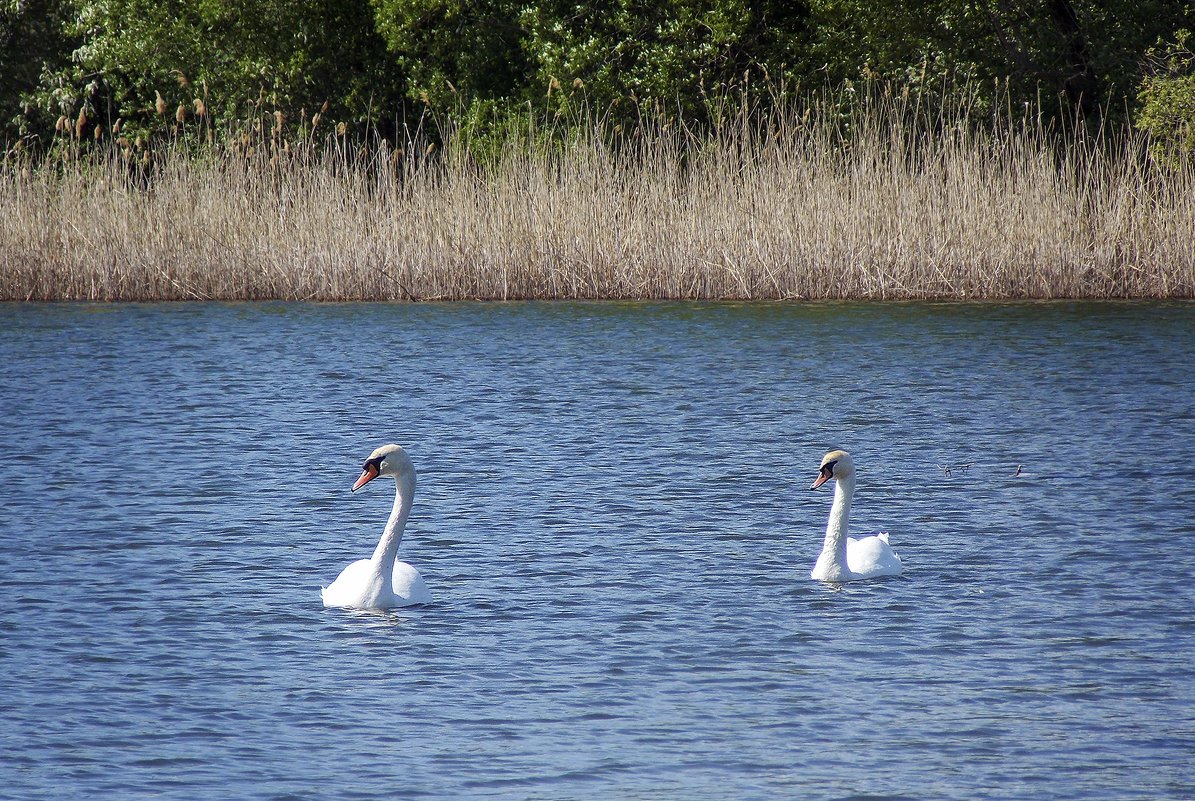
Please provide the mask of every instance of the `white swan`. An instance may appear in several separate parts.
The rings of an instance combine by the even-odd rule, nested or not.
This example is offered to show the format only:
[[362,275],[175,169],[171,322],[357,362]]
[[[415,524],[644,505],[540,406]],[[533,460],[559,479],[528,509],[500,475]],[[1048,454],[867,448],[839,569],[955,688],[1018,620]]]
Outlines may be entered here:
[[379,476],[393,476],[396,481],[396,493],[393,509],[372,558],[359,560],[348,565],[330,586],[320,589],[325,607],[343,607],[363,609],[386,609],[430,602],[430,594],[417,568],[395,559],[410,510],[416,483],[414,466],[406,452],[399,445],[389,444],[376,449],[364,463],[362,474],[351,488],[353,492]]
[[847,536],[848,519],[855,486],[855,476],[852,458],[845,451],[837,450],[827,453],[822,459],[818,476],[810,489],[816,489],[830,479],[836,480],[834,498],[827,525],[823,548],[811,572],[812,579],[830,582],[843,582],[883,576],[899,575],[903,568],[899,557],[888,543],[888,533],[883,533],[857,538]]

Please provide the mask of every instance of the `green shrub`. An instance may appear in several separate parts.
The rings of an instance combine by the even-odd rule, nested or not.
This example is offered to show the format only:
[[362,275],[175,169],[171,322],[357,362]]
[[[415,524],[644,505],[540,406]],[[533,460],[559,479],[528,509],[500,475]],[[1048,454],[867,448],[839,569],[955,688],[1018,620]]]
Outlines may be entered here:
[[1136,121],[1137,126],[1149,134],[1153,141],[1153,151],[1156,157],[1169,162],[1190,158],[1195,150],[1195,53],[1190,49],[1191,31],[1183,29],[1178,31],[1173,42],[1159,44],[1148,52],[1151,68],[1139,87],[1138,98],[1140,104]]

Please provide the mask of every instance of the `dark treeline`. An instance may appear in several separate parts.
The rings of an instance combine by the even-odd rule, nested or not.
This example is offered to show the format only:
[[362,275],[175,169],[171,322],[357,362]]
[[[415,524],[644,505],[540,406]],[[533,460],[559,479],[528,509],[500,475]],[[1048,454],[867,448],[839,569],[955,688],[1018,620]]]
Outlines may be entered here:
[[744,94],[761,103],[807,89],[880,79],[905,91],[933,94],[947,85],[972,94],[976,108],[1008,103],[1070,120],[1134,125],[1178,152],[1188,151],[1195,112],[1195,64],[1188,31],[1195,26],[1193,4],[1179,0],[934,0],[916,4],[886,0],[601,0],[589,4],[542,0],[0,0],[0,140],[6,148],[45,149],[56,141],[88,142],[182,130],[183,125],[210,138],[272,117],[280,136],[296,137],[338,130],[392,137],[404,120],[421,120],[428,109],[475,130],[524,115],[528,107],[550,111],[583,105],[587,113],[618,122],[639,119],[644,102],[670,109],[699,124],[711,120],[726,97]]

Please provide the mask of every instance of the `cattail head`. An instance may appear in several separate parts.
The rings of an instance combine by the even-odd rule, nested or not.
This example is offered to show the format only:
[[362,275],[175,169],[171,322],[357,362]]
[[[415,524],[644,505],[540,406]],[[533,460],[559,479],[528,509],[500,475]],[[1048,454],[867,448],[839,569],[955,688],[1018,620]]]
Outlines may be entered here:
[[86,107],[80,109],[80,111],[75,123],[75,134],[76,138],[81,138],[87,121]]
[[175,116],[176,121],[180,124],[184,123],[186,119],[186,107],[184,104],[180,103],[177,108]]
[[314,131],[319,124],[322,118],[322,114],[317,112],[312,118],[312,130]]
[[277,109],[274,113],[274,133],[277,134],[281,133],[283,127],[284,117],[283,112]]
[[56,122],[55,129],[57,133],[62,133],[68,130],[69,124],[66,115],[60,115]]
[[329,101],[325,100],[322,105],[320,109],[320,115],[326,114],[329,107]]
[[345,136],[347,129],[346,122],[337,123],[336,132],[338,136]]
[[123,118],[118,118],[115,122],[112,127],[112,133],[114,136],[118,136],[123,126]]
[[206,104],[202,98],[196,97],[193,103],[196,117],[201,118],[201,119],[207,116]]
[[180,71],[176,71],[177,75],[176,76],[177,81],[180,88],[185,88],[189,87],[190,83],[188,78],[184,72]]
[[577,77],[572,83],[573,89],[578,90],[584,87],[584,82],[581,78]]
[[155,91],[156,97],[155,107],[156,111],[159,116],[164,116],[167,110],[167,106],[166,102],[159,92]]
[[102,125],[95,125],[93,132],[93,137],[96,142],[101,141],[103,129]]

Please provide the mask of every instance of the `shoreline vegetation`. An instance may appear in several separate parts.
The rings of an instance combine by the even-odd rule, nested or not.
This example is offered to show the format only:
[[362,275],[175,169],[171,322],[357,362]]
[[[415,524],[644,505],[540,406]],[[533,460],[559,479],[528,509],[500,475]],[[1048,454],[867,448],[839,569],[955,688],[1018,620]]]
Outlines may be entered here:
[[847,103],[829,93],[760,110],[728,101],[712,125],[695,127],[657,107],[625,130],[590,110],[565,121],[532,113],[502,134],[476,139],[444,122],[430,135],[420,126],[397,146],[379,137],[356,143],[339,131],[322,140],[285,136],[282,119],[267,116],[219,136],[180,124],[173,136],[131,142],[112,131],[98,147],[72,143],[69,125],[51,156],[9,152],[0,166],[0,300],[11,301],[606,299],[790,299],[959,300],[1195,298],[1195,160],[1158,159],[1145,135],[1131,129],[1090,131],[1079,123],[1066,130],[1030,112],[979,113],[958,102],[929,105],[880,90]]

